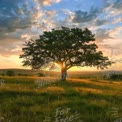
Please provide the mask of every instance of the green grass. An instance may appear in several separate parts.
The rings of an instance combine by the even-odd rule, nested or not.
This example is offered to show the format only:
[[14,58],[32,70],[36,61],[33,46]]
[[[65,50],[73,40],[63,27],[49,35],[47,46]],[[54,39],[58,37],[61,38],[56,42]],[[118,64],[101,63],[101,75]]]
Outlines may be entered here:
[[[80,119],[74,120],[71,122],[78,122],[78,120],[83,120],[83,122],[113,122],[116,118],[116,116],[112,115],[112,107],[118,108],[118,112],[115,113],[120,117],[122,117],[122,82],[113,82],[105,80],[92,78],[78,79],[69,79],[66,81],[60,82],[58,81],[52,84],[46,85],[40,88],[37,88],[37,84],[36,86],[35,81],[37,79],[42,79],[39,77],[21,77],[23,76],[13,77],[1,76],[0,79],[4,79],[5,83],[5,84],[0,86],[0,117],[4,117],[4,121],[2,122],[8,122],[9,120],[12,122],[43,122],[46,116],[51,118],[51,122],[55,122],[55,114],[57,108],[61,107],[64,110],[64,114],[59,118],[63,118],[73,116],[76,111],[79,113]],[[66,114],[65,110],[70,107],[70,111]]]

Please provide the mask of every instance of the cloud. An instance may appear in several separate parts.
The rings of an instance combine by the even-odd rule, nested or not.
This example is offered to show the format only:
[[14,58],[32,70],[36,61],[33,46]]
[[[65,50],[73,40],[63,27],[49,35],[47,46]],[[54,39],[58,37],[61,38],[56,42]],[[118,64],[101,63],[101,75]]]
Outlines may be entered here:
[[122,11],[122,0],[116,0],[112,6],[112,7],[121,11]]
[[99,19],[96,19],[94,22],[94,23],[96,26],[100,26],[106,24],[107,22],[107,20],[101,19],[103,20]]
[[73,11],[66,9],[62,9],[56,12],[56,17],[55,26],[58,30],[61,26],[70,27],[77,27],[75,26],[79,24],[76,23],[73,23],[73,21],[75,13]]
[[12,39],[8,38],[10,39],[4,39],[4,40],[0,42],[0,55],[7,57],[11,55],[19,55],[21,52],[22,41],[12,38],[14,39]]
[[106,55],[110,57],[110,59],[116,62],[118,62],[121,57],[122,60],[122,47],[121,34],[120,34],[122,31],[122,27],[117,27],[115,28],[107,30],[109,29],[98,29],[96,35],[97,40],[99,40],[96,42],[100,42],[98,44],[98,46]]
[[54,3],[58,3],[62,0],[35,0],[35,1],[40,3],[42,5],[48,6]]
[[121,31],[122,33],[122,27],[120,26],[121,27],[117,27],[113,29],[109,30],[109,35],[114,38],[117,38],[120,33]]
[[[32,6],[28,1],[25,2],[22,0],[21,5],[19,1],[20,0],[13,0],[13,2],[11,2],[7,0],[1,0],[0,9],[0,55],[5,56],[15,55],[19,55],[21,51],[20,49],[25,40],[34,39],[38,37],[39,35],[40,32],[41,34],[44,30],[48,30],[55,27],[55,22],[54,17],[56,12],[54,11],[52,11],[40,9],[40,5],[38,3],[34,2]],[[57,0],[56,2],[58,2]]]
[[38,19],[42,16],[43,13],[41,12],[37,6],[30,6],[28,1],[24,2],[20,1],[22,2],[21,5],[20,5],[18,0],[14,0],[14,3],[13,1],[11,2],[7,0],[4,1],[2,0],[0,6],[0,28],[1,34],[0,32],[0,37],[6,37],[6,34],[18,31],[19,30],[24,30],[32,27],[32,25],[36,25],[38,23]]
[[75,17],[75,13],[70,10],[66,9],[63,9],[59,11],[64,14],[65,18],[64,17],[64,21],[68,23],[73,21],[74,17]]
[[119,38],[120,38],[119,34],[120,36],[120,32],[122,32],[122,27],[117,27],[113,29],[97,29],[96,32],[96,36],[95,34],[96,38],[96,42],[102,44],[103,45],[104,43],[104,47],[109,48],[113,47],[111,46],[118,48],[118,46],[121,42]]
[[85,23],[83,22],[89,22],[97,18],[97,16],[100,12],[100,10],[93,8],[91,8],[89,12],[79,10],[75,12],[75,16],[73,20],[74,23],[83,23],[81,22]]
[[112,24],[122,23],[122,17],[121,16],[116,18],[115,17],[112,21]]
[[107,1],[107,4],[105,0],[105,6],[103,8],[103,12],[106,13],[106,18],[113,19],[114,18],[118,18],[116,17],[120,15],[121,17],[122,15],[122,1],[121,0],[117,0],[115,1],[111,2],[113,1]]
[[122,47],[122,44],[121,39],[104,39],[102,43],[106,45],[108,45],[114,48],[120,49],[118,48],[121,47]]
[[102,29],[97,29],[96,32],[96,40],[97,42],[101,42],[105,39],[113,38],[111,36],[110,38],[109,31],[110,30]]
[[[22,20],[20,20],[20,15],[18,15],[18,7],[19,7],[17,2],[19,1],[15,0],[12,2],[11,2],[7,0],[3,1],[5,0],[2,0],[0,6],[0,29],[2,30],[3,27],[3,31],[6,30],[4,31],[8,30],[6,31],[10,32],[8,31],[13,32],[17,26],[16,24],[18,24],[18,26],[20,25],[18,23]],[[15,24],[13,25],[12,23],[14,20]]]
[[[22,0],[21,5],[19,1],[20,0],[14,0],[14,4],[11,3],[13,2],[8,2],[8,0],[2,0],[0,6],[1,7],[0,10],[0,37],[1,39],[8,38],[11,34],[12,33],[20,31],[28,30],[28,31],[29,35],[31,33],[33,36],[32,32],[33,33],[35,34],[35,30],[36,31],[36,35],[40,33],[45,30],[49,30],[55,27],[55,21],[54,16],[55,18],[56,11],[52,10],[48,10],[41,8],[40,9],[40,4],[37,2],[42,2],[41,6],[42,5],[46,3],[48,4],[57,3],[61,1],[59,0],[39,0],[41,1],[35,0],[34,1],[32,0],[28,1],[28,0],[26,2],[23,0]],[[9,7],[9,11],[8,9]],[[27,29],[31,29],[29,30]],[[8,4],[9,3],[11,4]],[[21,38],[21,35],[20,36]]]

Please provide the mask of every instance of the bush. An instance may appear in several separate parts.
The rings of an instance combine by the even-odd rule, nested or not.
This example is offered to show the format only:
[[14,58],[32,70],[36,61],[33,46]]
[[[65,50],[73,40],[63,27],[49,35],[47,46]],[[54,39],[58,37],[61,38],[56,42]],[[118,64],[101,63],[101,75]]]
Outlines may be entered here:
[[18,73],[18,76],[30,76],[28,74],[20,73]]
[[6,73],[7,76],[15,76],[15,72],[12,70],[8,70]]
[[1,73],[1,76],[5,76],[5,74],[3,73]]
[[110,76],[110,79],[115,80],[122,80],[122,74],[114,74]]
[[19,73],[18,72],[18,76],[23,76],[23,74]]
[[36,74],[40,77],[46,76],[44,74],[40,73]]

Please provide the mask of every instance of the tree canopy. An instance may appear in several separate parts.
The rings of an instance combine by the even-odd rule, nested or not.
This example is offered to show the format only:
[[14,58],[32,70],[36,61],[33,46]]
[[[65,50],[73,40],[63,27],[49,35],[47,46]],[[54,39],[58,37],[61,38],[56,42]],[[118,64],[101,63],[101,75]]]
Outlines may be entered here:
[[23,61],[23,65],[32,67],[32,69],[40,69],[45,63],[49,63],[51,61],[55,62],[61,66],[61,70],[62,72],[66,72],[69,69],[74,66],[82,66],[80,67],[88,66],[100,68],[102,69],[107,68],[108,65],[111,65],[111,61],[109,61],[108,57],[104,56],[103,55],[102,51],[99,51],[97,50],[98,46],[94,43],[95,39],[95,35],[88,29],[87,28],[83,29],[77,28],[71,28],[63,27],[60,29],[52,29],[52,31],[44,31],[42,35],[40,35],[39,39],[33,40],[31,40],[27,42],[25,42],[23,49],[22,47],[23,54],[19,57],[24,59]]

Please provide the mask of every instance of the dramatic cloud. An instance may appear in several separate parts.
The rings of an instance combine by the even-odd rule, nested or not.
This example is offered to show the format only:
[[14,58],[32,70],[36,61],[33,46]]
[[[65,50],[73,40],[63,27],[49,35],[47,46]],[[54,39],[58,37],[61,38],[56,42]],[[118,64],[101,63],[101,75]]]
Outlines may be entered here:
[[16,0],[14,0],[14,3],[13,1],[8,3],[8,0],[4,0],[6,1],[1,1],[0,8],[0,33],[1,31],[0,36],[2,37],[6,37],[7,34],[13,32],[15,32],[19,30],[24,30],[30,28],[32,28],[32,25],[36,25],[38,22],[38,20],[42,15],[41,9],[40,11],[39,8],[35,6],[29,6],[29,2],[25,1],[27,2],[22,2],[20,6],[19,2]]
[[[21,4],[20,4],[19,0],[15,0],[12,2],[11,2],[8,0],[1,0],[0,9],[0,55],[4,56],[17,55],[17,54],[19,55],[21,51],[21,47],[24,42],[23,40],[28,40],[32,38],[35,38],[40,35],[38,34],[43,32],[41,31],[47,30],[50,28],[56,27],[55,26],[53,19],[54,15],[55,15],[55,11],[51,11],[45,10],[40,9],[39,4],[38,5],[35,1],[34,5],[29,5],[31,4],[27,1],[23,0]],[[53,0],[52,2],[54,2]],[[57,0],[56,2],[58,2]],[[37,6],[34,6],[35,5]]]
[[118,9],[122,11],[122,0],[116,0],[113,5],[112,7],[116,9]]
[[[21,13],[19,13],[19,8],[17,7],[19,7],[17,3],[16,4],[17,0],[12,1],[12,2],[5,0],[6,1],[2,0],[0,6],[0,30],[4,32],[4,31],[7,32],[12,32],[16,30],[17,29],[24,28],[24,26],[28,26],[19,22],[25,20],[19,16],[21,16]],[[21,25],[19,28],[20,23]]]
[[92,21],[92,20],[96,18],[100,11],[98,9],[92,8],[91,9],[89,12],[79,10],[75,12],[75,18],[74,16],[73,22],[77,23],[86,22]]

